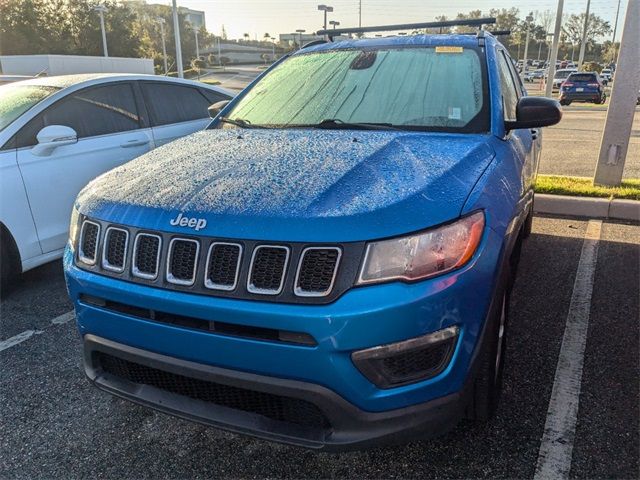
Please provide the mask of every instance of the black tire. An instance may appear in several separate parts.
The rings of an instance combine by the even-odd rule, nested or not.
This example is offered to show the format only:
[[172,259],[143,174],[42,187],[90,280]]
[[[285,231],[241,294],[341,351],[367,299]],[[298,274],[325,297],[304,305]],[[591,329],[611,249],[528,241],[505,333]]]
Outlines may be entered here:
[[522,238],[527,238],[530,236],[532,229],[533,220],[534,212],[533,201],[530,208],[530,211],[527,216],[524,222],[522,230]]
[[502,389],[504,366],[504,359],[506,347],[508,321],[509,299],[510,287],[503,288],[497,298],[499,303],[493,315],[488,324],[479,360],[479,368],[474,380],[473,389],[468,410],[468,418],[477,423],[485,423],[494,417],[498,407]]
[[10,285],[16,274],[17,264],[15,250],[15,243],[3,226],[0,226],[0,298],[4,298],[10,289]]

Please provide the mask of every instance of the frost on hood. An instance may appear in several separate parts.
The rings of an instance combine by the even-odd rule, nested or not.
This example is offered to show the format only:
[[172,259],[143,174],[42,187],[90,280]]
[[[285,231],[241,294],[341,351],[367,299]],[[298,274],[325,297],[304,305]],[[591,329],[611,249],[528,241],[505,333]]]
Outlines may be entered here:
[[103,175],[88,185],[79,195],[79,203],[85,208],[98,208],[102,205],[113,204],[220,214],[272,217],[333,217],[368,212],[415,197],[421,202],[443,203],[456,202],[461,205],[493,153],[477,136],[459,136],[383,131],[254,130],[226,129],[203,131],[161,147]]

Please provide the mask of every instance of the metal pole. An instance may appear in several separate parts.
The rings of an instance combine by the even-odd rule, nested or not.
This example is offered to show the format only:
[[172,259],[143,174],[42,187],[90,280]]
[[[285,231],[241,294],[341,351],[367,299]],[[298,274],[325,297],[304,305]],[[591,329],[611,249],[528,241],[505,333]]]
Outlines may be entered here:
[[618,21],[620,8],[621,0],[618,0],[618,3],[616,15],[614,26],[612,41],[614,52],[613,60],[615,63],[616,57],[616,53],[617,49],[615,43],[615,41],[617,30]]
[[358,25],[360,29],[362,26],[362,0],[359,0],[359,23]]
[[541,53],[541,49],[543,42],[540,42],[539,45],[539,49],[538,53],[537,60],[540,61]]
[[530,33],[531,25],[532,20],[533,22],[533,17],[530,13],[526,18],[527,24],[527,28],[525,46],[523,64],[522,75],[523,79],[527,69],[527,64],[528,50]]
[[166,76],[168,73],[168,65],[166,49],[165,35],[164,28],[164,24],[165,22],[163,18],[159,18],[158,21],[160,24],[161,34],[163,53],[164,68],[165,74]]
[[583,64],[586,46],[588,29],[590,9],[590,1],[592,0],[587,0],[586,14],[583,28],[583,32],[580,50],[577,69],[580,70]]
[[594,185],[618,186],[621,182],[630,139],[635,110],[635,105],[640,85],[640,37],[640,3],[636,0],[629,0],[621,39],[621,43],[613,86],[594,179]]
[[108,52],[106,36],[106,32],[104,18],[104,14],[107,10],[104,5],[97,5],[94,9],[94,11],[97,11],[100,17],[101,31],[102,35],[103,51],[103,55],[108,58]]
[[180,33],[178,11],[176,0],[172,0],[173,25],[174,29],[174,33],[176,49],[176,60],[178,75],[179,78],[184,78],[184,74],[183,67],[181,46]]
[[218,37],[217,47],[218,53],[219,66],[222,66],[221,49],[221,39],[222,38]]
[[553,81],[555,74],[555,66],[557,59],[562,19],[564,0],[558,0],[558,4],[556,18],[551,54],[549,64],[547,82],[545,93],[545,96],[552,97]]
[[326,30],[327,28],[327,9],[324,9],[324,18],[323,29]]

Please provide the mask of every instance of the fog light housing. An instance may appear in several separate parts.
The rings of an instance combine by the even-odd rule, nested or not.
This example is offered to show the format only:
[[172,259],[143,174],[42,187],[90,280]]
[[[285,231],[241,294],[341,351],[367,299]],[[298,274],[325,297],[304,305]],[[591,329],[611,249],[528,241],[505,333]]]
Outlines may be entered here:
[[365,377],[379,388],[384,389],[401,386],[435,377],[447,368],[454,351],[459,334],[459,326],[453,326],[419,337],[408,340],[358,351],[352,353],[352,360],[358,369]]

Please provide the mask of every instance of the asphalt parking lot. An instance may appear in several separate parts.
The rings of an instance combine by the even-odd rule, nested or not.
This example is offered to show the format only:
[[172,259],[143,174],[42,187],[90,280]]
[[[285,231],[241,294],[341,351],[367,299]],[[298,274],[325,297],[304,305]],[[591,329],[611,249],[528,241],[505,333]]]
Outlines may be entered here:
[[531,478],[535,474],[548,415],[550,401],[557,379],[559,353],[564,352],[563,335],[570,312],[581,299],[574,291],[584,278],[585,234],[597,227],[598,235],[591,301],[586,306],[588,324],[581,382],[570,379],[579,403],[575,433],[569,432],[558,441],[562,448],[569,447],[570,478],[639,478],[639,338],[640,226],[631,224],[535,217],[533,235],[526,241],[512,300],[504,392],[498,417],[484,427],[463,424],[439,439],[367,451],[338,454],[316,453],[235,435],[167,416],[113,397],[90,386],[82,373],[80,346],[65,289],[60,262],[54,262],[27,273],[0,306],[0,478],[90,478],[103,477],[134,478],[274,477],[371,478],[403,477],[438,478]]

